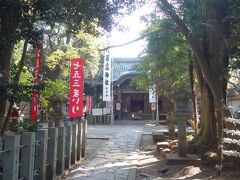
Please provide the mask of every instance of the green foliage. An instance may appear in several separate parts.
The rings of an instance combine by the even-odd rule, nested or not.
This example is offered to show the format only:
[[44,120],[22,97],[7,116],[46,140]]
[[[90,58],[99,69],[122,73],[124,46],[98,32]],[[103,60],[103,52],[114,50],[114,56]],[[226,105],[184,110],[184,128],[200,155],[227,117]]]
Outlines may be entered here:
[[[99,52],[99,47],[103,46],[102,45],[100,38],[92,35],[83,31],[79,31],[78,33],[70,38],[68,43],[62,41],[67,38],[67,34],[57,34],[54,36],[49,36],[49,39],[48,44],[50,44],[48,47],[46,54],[47,54],[45,63],[51,71],[53,71],[58,68],[60,68],[61,78],[66,78],[69,72],[68,71],[70,60],[73,58],[79,57],[83,57],[85,61],[84,60],[85,70],[85,78],[94,78],[96,74],[98,71],[100,58],[101,56],[101,52]],[[61,45],[57,44],[61,41]],[[66,30],[63,26],[62,28]],[[58,41],[55,40],[58,39]]]
[[132,11],[136,5],[137,0],[124,1],[120,0],[115,0],[110,2],[105,0],[81,1],[73,1],[43,0],[39,1],[11,0],[1,0],[0,3],[0,48],[5,47],[15,43],[20,40],[28,38],[34,44],[41,34],[42,33],[41,29],[43,29],[44,25],[53,25],[56,23],[64,23],[70,32],[76,32],[84,26],[85,30],[91,33],[95,33],[95,25],[99,26],[109,31],[114,24],[114,17],[119,16],[125,13],[125,12]]
[[40,97],[41,107],[45,108],[48,107],[48,106],[51,101],[55,101],[66,102],[67,97],[68,93],[68,82],[64,81],[63,82],[58,80],[53,81],[49,80],[44,84],[46,84],[44,90],[41,92]]
[[[149,31],[151,32],[147,38],[148,44],[145,50],[145,54],[141,57],[142,61],[139,65],[136,66],[136,69],[144,75],[133,80],[133,83],[139,87],[143,87],[146,91],[153,82],[160,87],[162,93],[167,96],[172,94],[177,88],[189,86],[188,63],[188,47],[185,38],[178,32],[173,29],[173,25],[169,19],[164,19],[160,21],[154,21],[152,26],[150,26]],[[163,30],[160,32],[153,32],[155,28]]]
[[67,65],[70,59],[75,57],[79,57],[77,50],[74,48],[70,48],[72,47],[66,49],[68,50],[64,52],[63,50],[57,49],[57,50],[52,52],[46,57],[46,61],[45,61],[47,66],[52,70],[58,65],[62,66],[63,64],[63,67],[62,68]]

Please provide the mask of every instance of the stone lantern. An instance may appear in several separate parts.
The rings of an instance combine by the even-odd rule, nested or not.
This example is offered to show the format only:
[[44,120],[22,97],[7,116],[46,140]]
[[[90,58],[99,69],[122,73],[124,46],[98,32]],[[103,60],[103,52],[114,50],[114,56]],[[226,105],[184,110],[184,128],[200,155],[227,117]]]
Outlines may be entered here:
[[191,93],[184,89],[180,89],[176,91],[172,97],[172,98],[174,101],[174,117],[177,122],[178,126],[178,149],[179,157],[186,157],[186,148],[187,150],[186,143],[186,134],[187,136],[186,129],[186,121],[189,117],[190,118],[191,113],[191,109],[190,100],[192,97]]

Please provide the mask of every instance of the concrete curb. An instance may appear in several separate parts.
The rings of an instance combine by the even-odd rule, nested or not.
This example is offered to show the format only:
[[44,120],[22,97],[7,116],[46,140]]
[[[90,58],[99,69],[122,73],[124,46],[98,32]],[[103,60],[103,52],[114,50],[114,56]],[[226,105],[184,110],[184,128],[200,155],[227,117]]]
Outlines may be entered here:
[[[128,175],[128,179],[126,180],[135,180],[136,176],[137,166],[133,166],[130,170],[129,168]],[[141,132],[140,132],[137,140],[135,146],[134,150],[135,149],[136,150],[137,148],[139,152],[139,150],[142,136],[142,130],[141,128]]]

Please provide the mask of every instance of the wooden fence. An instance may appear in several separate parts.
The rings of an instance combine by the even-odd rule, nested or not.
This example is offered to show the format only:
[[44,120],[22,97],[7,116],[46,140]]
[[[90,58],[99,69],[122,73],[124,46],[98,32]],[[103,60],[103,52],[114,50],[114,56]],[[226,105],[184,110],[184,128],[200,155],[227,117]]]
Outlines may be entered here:
[[3,150],[0,153],[2,156],[2,170],[1,174],[0,179],[7,180],[20,180],[18,179],[31,180],[35,179],[38,180],[51,180],[55,179],[57,175],[63,175],[65,170],[69,169],[73,165],[84,158],[85,158],[86,154],[86,144],[87,122],[86,120],[82,120],[80,123],[65,125],[67,126],[55,128],[53,127],[45,129],[39,129],[37,134],[33,132],[27,132],[20,135],[6,135],[4,138]]
[[235,160],[239,161],[240,159],[240,119],[226,118],[224,120],[225,129],[224,127],[224,137],[223,141],[224,155],[226,160]]
[[97,125],[106,125],[111,123],[111,115],[102,115],[94,116],[91,115],[87,116],[87,118],[88,124]]

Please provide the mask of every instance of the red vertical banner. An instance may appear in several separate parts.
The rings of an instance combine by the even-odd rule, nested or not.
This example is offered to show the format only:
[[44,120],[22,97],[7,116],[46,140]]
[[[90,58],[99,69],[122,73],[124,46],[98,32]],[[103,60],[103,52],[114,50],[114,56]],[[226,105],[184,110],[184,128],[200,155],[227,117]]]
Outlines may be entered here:
[[[35,85],[39,84],[40,78],[40,64],[42,52],[42,44],[38,44],[36,49],[35,64],[35,70],[34,81],[34,85]],[[38,117],[38,112],[39,98],[39,94],[37,90],[35,90],[37,89],[33,90],[32,98],[31,109],[31,116],[33,121],[37,121]]]
[[89,112],[90,113],[92,109],[92,96],[86,96],[86,112]]
[[69,97],[68,116],[69,118],[73,118],[82,117],[83,115],[83,101],[84,83],[84,70],[83,72],[84,60],[81,58],[71,59],[70,76],[70,88]]

